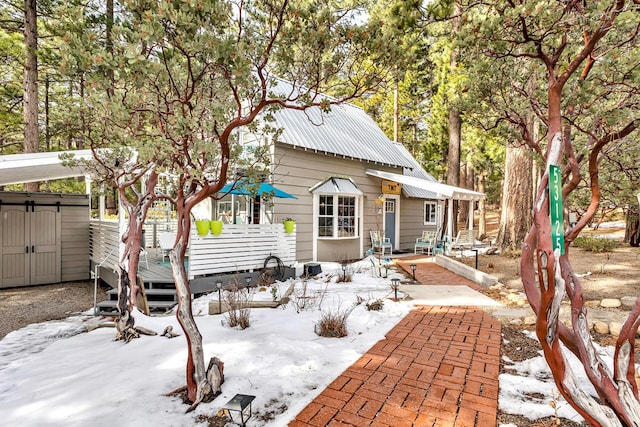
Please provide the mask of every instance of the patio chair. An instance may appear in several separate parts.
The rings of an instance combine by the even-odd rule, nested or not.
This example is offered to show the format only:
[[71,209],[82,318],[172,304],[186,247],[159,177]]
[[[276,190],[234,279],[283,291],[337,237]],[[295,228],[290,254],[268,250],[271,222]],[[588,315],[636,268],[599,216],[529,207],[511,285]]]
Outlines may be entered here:
[[477,235],[477,230],[471,230],[468,229],[464,230],[459,230],[455,239],[454,238],[450,244],[449,242],[448,249],[450,251],[455,249],[459,249],[461,253],[461,257],[465,248],[472,249],[474,248]]
[[372,247],[373,252],[379,249],[384,257],[385,249],[389,249],[391,255],[393,254],[392,245],[389,238],[383,237],[381,231],[376,231],[370,230],[370,235]]
[[432,231],[423,231],[421,237],[417,238],[415,243],[414,250],[414,254],[418,254],[419,249],[422,254],[432,254],[436,245],[436,232]]
[[169,251],[173,249],[176,238],[176,234],[172,232],[164,232],[159,234],[158,241],[162,255],[162,261],[164,262],[166,256],[168,255]]
[[148,256],[147,258],[148,252],[143,248],[140,249],[139,266],[143,261],[145,265],[147,270],[149,269],[148,260]]

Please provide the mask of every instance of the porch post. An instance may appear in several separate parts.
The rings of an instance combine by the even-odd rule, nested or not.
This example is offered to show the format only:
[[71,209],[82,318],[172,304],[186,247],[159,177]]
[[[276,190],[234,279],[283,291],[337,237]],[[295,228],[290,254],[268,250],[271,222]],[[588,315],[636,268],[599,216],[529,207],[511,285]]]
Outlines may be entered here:
[[453,210],[454,208],[453,197],[452,197],[448,199],[447,225],[447,236],[449,241],[453,240],[452,239],[453,221]]
[[468,228],[469,230],[473,230],[474,226],[474,199],[470,199],[472,200],[469,200],[468,222]]

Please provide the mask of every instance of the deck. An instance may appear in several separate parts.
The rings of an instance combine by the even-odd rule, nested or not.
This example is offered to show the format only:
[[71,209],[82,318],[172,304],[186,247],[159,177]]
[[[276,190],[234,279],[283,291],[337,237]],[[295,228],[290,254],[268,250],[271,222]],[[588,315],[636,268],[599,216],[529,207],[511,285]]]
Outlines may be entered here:
[[[296,242],[296,233],[285,233],[283,224],[244,225],[225,225],[222,234],[218,236],[204,236],[192,235],[187,256],[189,261],[187,272],[192,294],[200,294],[216,290],[217,283],[221,282],[223,287],[232,286],[237,283],[241,285],[258,283],[259,273],[263,268],[266,258],[275,254],[286,266],[295,264]],[[143,280],[150,306],[157,305],[158,310],[169,310],[175,303],[175,286],[172,271],[166,256],[163,262],[161,251],[154,242],[147,242],[146,257],[141,257],[137,273]],[[95,221],[90,224],[90,252],[92,273],[105,283],[116,290],[118,282],[117,267],[119,244],[118,223],[113,221]],[[109,300],[97,304],[102,314],[107,314],[114,305],[117,296],[113,290],[108,292]],[[288,267],[284,277],[291,277],[295,275],[295,270]],[[169,290],[174,293],[169,295]]]

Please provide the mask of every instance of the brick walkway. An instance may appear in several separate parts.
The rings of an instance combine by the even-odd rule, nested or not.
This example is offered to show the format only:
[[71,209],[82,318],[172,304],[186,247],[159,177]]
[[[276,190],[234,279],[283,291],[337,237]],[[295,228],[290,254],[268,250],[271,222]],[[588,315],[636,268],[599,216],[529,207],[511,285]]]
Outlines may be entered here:
[[[290,427],[317,426],[417,426],[493,427],[497,421],[498,383],[501,335],[501,324],[497,319],[477,308],[465,307],[421,306],[411,312],[354,364],[337,378],[290,423]],[[460,277],[430,262],[419,262],[412,259],[407,261],[395,260],[399,264],[417,263],[416,277],[422,284],[467,284],[468,280]],[[443,282],[443,274],[447,274],[447,282]]]

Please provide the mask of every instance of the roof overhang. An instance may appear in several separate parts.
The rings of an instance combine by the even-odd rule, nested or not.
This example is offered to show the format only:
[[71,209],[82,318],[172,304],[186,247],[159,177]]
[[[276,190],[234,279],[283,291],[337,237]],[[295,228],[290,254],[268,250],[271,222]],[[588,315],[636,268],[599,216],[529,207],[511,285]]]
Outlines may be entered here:
[[354,182],[347,178],[332,177],[318,183],[309,189],[310,193],[336,194],[363,195],[362,191],[358,188]]
[[462,188],[423,179],[399,174],[371,169],[367,169],[365,174],[384,179],[434,192],[442,198],[458,200],[480,200],[486,198],[485,194]]
[[65,166],[59,156],[62,154],[74,154],[75,158],[90,159],[92,156],[91,150],[75,150],[73,151],[51,152],[6,155],[0,156],[0,186],[41,181],[48,181],[65,178],[84,176],[85,172],[81,168]]

